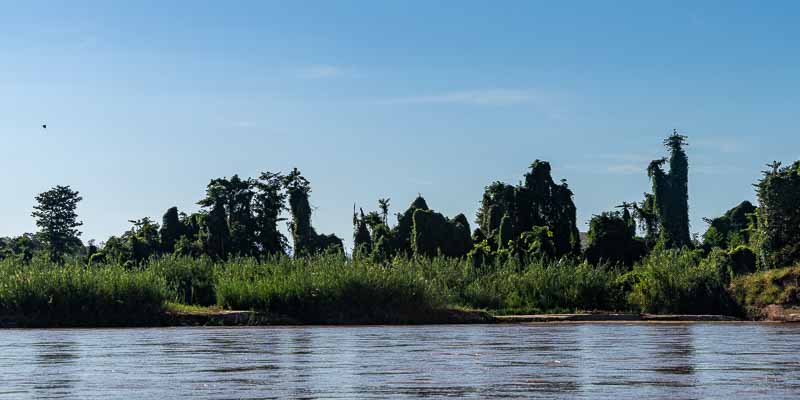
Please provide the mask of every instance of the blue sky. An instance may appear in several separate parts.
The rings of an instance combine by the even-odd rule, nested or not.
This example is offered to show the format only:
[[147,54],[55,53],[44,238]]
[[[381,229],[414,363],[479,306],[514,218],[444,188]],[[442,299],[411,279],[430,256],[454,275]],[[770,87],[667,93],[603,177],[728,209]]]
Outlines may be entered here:
[[666,154],[660,142],[675,128],[689,137],[691,231],[705,232],[702,217],[716,216],[744,199],[755,200],[752,186],[767,161],[800,159],[800,137],[796,130],[800,94],[800,2],[483,2],[352,2],[181,1],[165,2],[34,2],[0,1],[0,185],[0,237],[36,230],[30,214],[36,194],[58,184],[70,184],[85,197],[78,210],[84,223],[82,238],[102,241],[129,228],[128,219],[159,216],[170,206],[193,212],[209,178],[299,168],[312,182],[313,221],[318,231],[352,239],[351,214],[353,203],[374,210],[378,197],[392,198],[392,212],[402,211],[421,192],[431,207],[450,216],[463,212],[472,220],[484,187],[495,180],[517,182],[535,158],[551,161],[555,179],[566,178],[575,194],[581,231],[591,216],[625,201],[639,200],[650,187],[645,171],[648,161]]

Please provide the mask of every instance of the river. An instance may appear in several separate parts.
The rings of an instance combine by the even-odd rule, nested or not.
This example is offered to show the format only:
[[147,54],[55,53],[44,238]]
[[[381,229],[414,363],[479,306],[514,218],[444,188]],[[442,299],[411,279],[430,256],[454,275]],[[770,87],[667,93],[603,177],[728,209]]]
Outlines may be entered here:
[[0,336],[0,398],[81,398],[215,399],[230,398],[389,398],[393,397],[550,398],[609,398],[613,399],[664,398],[677,399],[800,398],[800,325],[743,323],[677,324],[586,324],[318,327],[103,329],[1,330]]

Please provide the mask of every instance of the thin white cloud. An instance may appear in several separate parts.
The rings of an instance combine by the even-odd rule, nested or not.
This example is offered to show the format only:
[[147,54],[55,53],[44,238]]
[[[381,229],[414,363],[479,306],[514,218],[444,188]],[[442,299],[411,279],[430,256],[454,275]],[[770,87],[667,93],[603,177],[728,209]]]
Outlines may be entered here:
[[646,165],[644,168],[642,165],[634,164],[616,164],[614,165],[609,165],[605,168],[608,172],[618,174],[625,174],[646,173]]
[[541,96],[537,92],[530,90],[498,89],[488,89],[484,90],[455,91],[436,94],[413,96],[391,98],[380,101],[381,104],[450,104],[473,105],[510,105],[537,101],[541,100]]
[[337,77],[345,74],[345,69],[336,66],[330,65],[313,65],[298,69],[297,75],[302,78],[307,79],[324,79]]
[[[746,150],[747,144],[742,139],[733,137],[709,137],[707,138],[699,139],[694,143],[699,147],[709,149],[723,153],[739,153]],[[692,144],[691,140],[689,144]]]
[[237,121],[233,123],[233,126],[237,128],[251,128],[256,127],[256,123],[251,121]]

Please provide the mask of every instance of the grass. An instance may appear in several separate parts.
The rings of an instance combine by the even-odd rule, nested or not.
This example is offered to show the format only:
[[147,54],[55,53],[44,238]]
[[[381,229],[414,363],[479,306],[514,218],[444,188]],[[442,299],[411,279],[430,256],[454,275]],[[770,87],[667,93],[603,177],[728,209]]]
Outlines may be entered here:
[[628,296],[628,301],[632,308],[651,313],[741,315],[741,310],[727,290],[728,271],[724,265],[718,264],[714,258],[703,259],[700,251],[688,251],[666,250],[652,253],[633,269],[625,278],[632,286]]
[[729,287],[729,270],[713,257],[704,258],[698,251],[656,251],[629,271],[603,266],[596,267],[579,260],[565,259],[556,261],[534,260],[524,263],[513,259],[477,269],[467,260],[439,258],[400,258],[380,263],[367,259],[350,259],[333,254],[297,259],[278,257],[260,261],[249,258],[234,259],[223,263],[215,263],[207,259],[168,257],[153,260],[144,267],[129,270],[119,265],[83,265],[76,263],[61,266],[39,261],[22,265],[9,260],[0,262],[0,314],[44,321],[51,325],[110,325],[154,321],[166,311],[174,313],[211,313],[226,309],[260,311],[289,317],[302,322],[329,323],[394,323],[427,321],[429,316],[444,310],[485,310],[497,314],[548,313],[596,310],[694,314],[740,314],[742,305],[799,302],[798,291],[799,267],[736,278]]
[[150,270],[127,270],[119,266],[103,266],[93,267],[75,264],[61,266],[43,262],[37,262],[23,265],[4,260],[0,265],[0,314],[25,319],[29,325],[127,325],[149,323],[162,312],[167,293],[166,279]]
[[739,277],[733,280],[730,287],[730,291],[740,304],[749,308],[760,308],[772,304],[777,304],[787,306],[800,306],[800,264],[792,267],[770,270]]

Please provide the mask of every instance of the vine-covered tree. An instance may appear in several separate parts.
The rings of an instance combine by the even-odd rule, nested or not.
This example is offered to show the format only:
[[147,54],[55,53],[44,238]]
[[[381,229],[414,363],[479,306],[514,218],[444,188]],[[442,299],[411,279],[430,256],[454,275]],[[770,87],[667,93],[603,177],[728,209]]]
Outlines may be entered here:
[[796,161],[792,165],[781,168],[781,164],[776,162],[770,165],[770,170],[764,172],[764,176],[757,184],[757,195],[759,203],[757,215],[757,221],[758,231],[754,241],[759,262],[763,267],[772,268],[788,266],[800,260],[800,161]]
[[469,226],[465,216],[461,214],[450,220],[439,213],[429,210],[417,209],[413,215],[412,249],[415,255],[428,257],[441,256],[460,258],[465,257],[472,247],[472,243]]
[[79,237],[81,233],[78,229],[83,223],[77,220],[78,216],[76,212],[77,205],[82,199],[77,191],[72,190],[69,186],[63,186],[59,185],[36,196],[36,203],[32,215],[36,220],[36,224],[39,229],[39,234],[46,249],[50,260],[54,262],[62,262],[64,256],[70,248],[81,244]]
[[292,219],[289,225],[294,244],[294,253],[296,257],[310,255],[331,249],[343,251],[343,245],[342,240],[334,235],[318,235],[311,224],[311,209],[309,201],[309,195],[311,191],[310,182],[302,175],[298,169],[294,168],[283,180],[284,186],[287,191]]
[[360,217],[355,211],[355,204],[354,207],[353,219],[354,229],[354,240],[353,255],[367,255],[371,254],[373,245],[371,236],[363,209],[359,209]]
[[708,251],[715,247],[726,249],[733,249],[741,245],[748,245],[750,241],[750,234],[751,224],[754,229],[754,222],[756,207],[748,201],[744,201],[735,207],[727,211],[720,217],[712,219],[703,219],[710,225],[703,236],[703,247]]
[[[488,238],[495,238],[488,242],[497,249],[508,245],[508,240],[517,242],[524,233],[543,228],[552,233],[552,241],[555,247],[554,256],[580,253],[580,239],[576,221],[576,208],[572,199],[573,194],[564,180],[559,185],[552,180],[550,163],[536,159],[531,165],[523,183],[515,187],[501,182],[495,182],[486,187],[477,216],[477,222],[483,234]],[[503,220],[507,218],[504,226]],[[503,227],[507,228],[501,233]]]
[[286,194],[283,188],[283,175],[279,173],[263,172],[257,180],[252,182],[256,190],[253,200],[252,210],[254,214],[255,228],[255,243],[260,252],[268,255],[285,254],[289,243],[286,238],[278,229],[278,222],[283,221],[280,215],[285,208]]
[[230,239],[230,233],[226,219],[226,215],[225,208],[221,199],[217,199],[208,215],[206,219],[206,237],[205,248],[206,254],[215,259],[227,259],[230,249],[231,240]]
[[653,210],[647,211],[655,211],[659,225],[659,241],[665,248],[676,248],[692,245],[689,229],[688,202],[688,158],[683,148],[687,145],[686,136],[680,135],[675,131],[663,143],[670,150],[669,167],[669,172],[664,172],[663,165],[667,162],[666,158],[652,161],[648,168],[648,175],[652,182],[653,197],[652,202]]
[[591,220],[588,235],[588,244],[585,252],[586,260],[593,264],[598,264],[602,262],[631,266],[645,255],[646,249],[644,241],[635,237],[635,224],[631,230],[631,218],[629,212],[626,216],[627,207],[622,212],[606,212],[594,216]]
[[173,253],[175,250],[175,243],[178,241],[184,230],[181,224],[177,207],[170,207],[165,213],[162,218],[162,224],[159,232],[162,248],[162,252],[169,254]]

